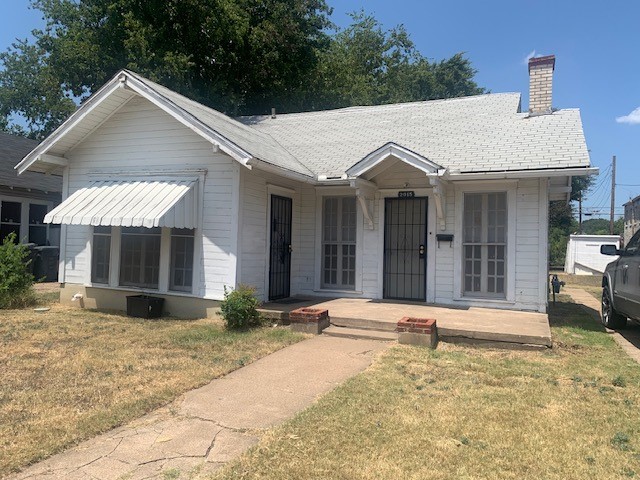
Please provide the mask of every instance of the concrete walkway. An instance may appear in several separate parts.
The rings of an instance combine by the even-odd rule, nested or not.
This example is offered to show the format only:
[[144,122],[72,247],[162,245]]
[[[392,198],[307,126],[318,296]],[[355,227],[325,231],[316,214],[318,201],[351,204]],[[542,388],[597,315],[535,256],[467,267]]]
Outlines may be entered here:
[[173,404],[32,466],[10,479],[99,479],[198,478],[216,470],[257,443],[265,430],[281,423],[312,404],[317,398],[369,366],[376,353],[387,347],[389,343],[319,336],[285,348],[210,383],[203,387],[189,392]]
[[[627,328],[619,331],[616,331],[603,327],[608,333],[612,334],[613,338],[630,357],[640,364],[640,324],[629,322]],[[597,322],[601,323],[600,311],[601,303],[593,295],[581,289],[573,287],[568,287],[564,290],[575,302],[580,304]]]

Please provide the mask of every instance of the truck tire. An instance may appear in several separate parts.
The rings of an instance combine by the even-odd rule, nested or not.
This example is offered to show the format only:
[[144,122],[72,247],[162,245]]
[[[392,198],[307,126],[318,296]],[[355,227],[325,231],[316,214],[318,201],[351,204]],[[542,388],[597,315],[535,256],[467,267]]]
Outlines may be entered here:
[[611,329],[621,329],[627,326],[627,318],[623,315],[619,314],[614,308],[609,289],[607,285],[605,285],[602,292],[601,313],[601,320],[604,326]]

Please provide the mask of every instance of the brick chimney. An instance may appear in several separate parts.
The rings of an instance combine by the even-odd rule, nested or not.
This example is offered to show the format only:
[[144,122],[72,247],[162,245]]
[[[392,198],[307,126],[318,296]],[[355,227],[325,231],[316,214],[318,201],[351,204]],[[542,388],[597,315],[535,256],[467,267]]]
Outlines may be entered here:
[[530,58],[528,64],[530,80],[529,93],[529,113],[533,115],[547,114],[552,112],[552,87],[553,73],[555,65],[555,55],[549,55],[547,56]]

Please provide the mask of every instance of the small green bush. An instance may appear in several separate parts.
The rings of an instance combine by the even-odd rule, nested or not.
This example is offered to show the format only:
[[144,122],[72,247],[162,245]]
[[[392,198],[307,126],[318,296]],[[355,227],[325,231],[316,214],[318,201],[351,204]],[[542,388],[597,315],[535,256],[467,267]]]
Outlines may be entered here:
[[221,313],[228,329],[244,329],[255,326],[261,325],[261,318],[257,309],[260,303],[255,294],[255,288],[244,285],[240,285],[235,289],[224,289],[224,299],[221,303]]
[[35,302],[35,296],[32,289],[34,281],[34,277],[29,271],[29,250],[25,245],[18,243],[15,233],[10,233],[4,240],[0,248],[0,309],[19,308],[31,305]]

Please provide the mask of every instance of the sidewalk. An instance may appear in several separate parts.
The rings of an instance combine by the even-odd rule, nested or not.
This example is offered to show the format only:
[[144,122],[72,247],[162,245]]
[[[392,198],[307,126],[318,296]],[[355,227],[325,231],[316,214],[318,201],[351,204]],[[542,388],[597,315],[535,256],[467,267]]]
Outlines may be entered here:
[[32,466],[9,479],[98,479],[102,480],[125,478],[129,480],[152,478],[195,478],[213,472],[257,443],[266,429],[282,423],[310,405],[319,397],[370,365],[376,353],[386,348],[388,343],[374,341],[318,336],[283,349],[197,389],[189,392],[173,404]]
[[[640,327],[636,324],[632,324],[629,322],[627,328],[623,329],[618,332],[604,327],[608,333],[611,333],[614,339],[629,356],[640,364]],[[580,304],[597,322],[601,322],[600,312],[601,304],[594,296],[579,288],[571,287],[567,287],[565,291],[575,302]]]

